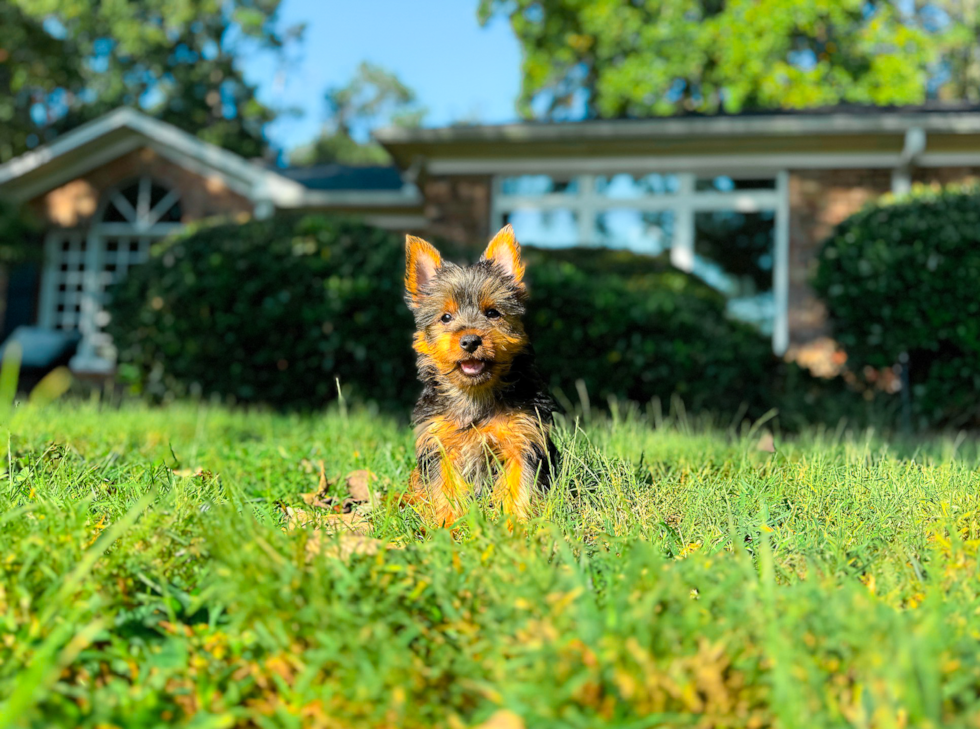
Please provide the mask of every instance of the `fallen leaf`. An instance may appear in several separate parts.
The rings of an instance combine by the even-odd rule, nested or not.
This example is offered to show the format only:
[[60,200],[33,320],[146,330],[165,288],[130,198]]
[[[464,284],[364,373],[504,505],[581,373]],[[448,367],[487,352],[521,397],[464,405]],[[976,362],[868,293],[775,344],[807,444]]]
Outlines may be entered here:
[[371,484],[377,481],[377,476],[369,470],[357,470],[350,473],[346,476],[346,483],[350,496],[355,502],[362,503],[371,503]]
[[329,510],[338,513],[349,513],[353,511],[355,506],[363,505],[361,511],[369,510],[372,504],[372,484],[379,479],[374,473],[366,470],[359,470],[349,473],[345,478],[345,484],[350,495],[342,500],[338,497],[328,494],[328,490],[337,483],[335,479],[327,479],[323,460],[319,461],[320,475],[318,488],[316,492],[303,493],[299,495],[307,505]]
[[306,545],[307,557],[320,556],[345,560],[356,554],[372,555],[377,553],[384,543],[380,540],[357,534],[341,534],[335,537],[318,534],[312,534]]
[[283,510],[286,517],[286,529],[290,531],[308,527],[328,533],[342,532],[363,535],[369,534],[373,530],[373,526],[369,520],[362,515],[353,512],[342,514],[324,514],[320,512],[311,512],[284,505]]
[[756,446],[756,450],[772,453],[776,452],[773,435],[770,431],[765,431],[760,438]]
[[334,505],[334,501],[331,497],[323,498],[320,493],[312,492],[310,493],[302,493],[300,496],[306,505],[320,508],[331,509]]
[[475,729],[525,729],[526,725],[523,719],[512,711],[502,709],[497,711],[486,721],[473,728]]
[[387,544],[381,540],[360,534],[349,533],[327,534],[318,531],[311,534],[306,544],[306,550],[307,558],[324,557],[346,560],[353,555],[375,555],[380,549],[391,550],[405,549],[405,545],[391,542]]
[[318,494],[325,495],[328,487],[328,483],[326,478],[324,461],[322,459],[318,461],[320,476],[319,474]]
[[287,506],[283,508],[286,518],[286,526],[287,530],[292,530],[305,527],[308,525],[316,523],[316,516],[309,512],[291,507]]
[[324,516],[322,522],[324,531],[329,533],[343,531],[363,535],[368,534],[373,530],[373,526],[370,521],[363,516],[353,512],[340,514],[329,514]]

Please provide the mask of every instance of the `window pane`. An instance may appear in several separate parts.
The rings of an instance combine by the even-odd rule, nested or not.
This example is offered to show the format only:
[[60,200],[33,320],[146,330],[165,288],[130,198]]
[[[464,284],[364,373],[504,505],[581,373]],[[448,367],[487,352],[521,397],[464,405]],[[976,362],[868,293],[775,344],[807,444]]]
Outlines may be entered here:
[[513,225],[517,238],[521,243],[536,246],[558,248],[579,245],[577,214],[571,210],[559,209],[557,210],[520,210],[511,212],[505,216],[505,221]]
[[168,222],[177,223],[181,222],[182,218],[182,212],[181,203],[178,201],[173,204],[164,214],[162,214],[157,222],[161,222],[168,223]]
[[115,203],[110,202],[107,207],[104,215],[103,220],[107,222],[116,222],[125,223],[130,221],[125,214],[117,207]]
[[658,255],[670,248],[673,237],[674,225],[674,215],[672,211],[646,212],[628,209],[616,209],[599,213],[596,221],[597,243],[603,247],[626,249],[639,253]]
[[504,195],[519,196],[539,196],[549,194],[576,194],[578,190],[578,184],[576,179],[564,180],[558,180],[546,175],[523,175],[525,176],[509,177],[503,178],[501,182],[501,190]]
[[733,192],[749,190],[775,190],[776,182],[774,178],[752,179],[738,179],[725,176],[719,176],[711,178],[697,178],[694,190],[701,192]]
[[729,298],[729,313],[737,318],[757,324],[765,333],[771,333],[775,308],[773,290],[774,214],[770,211],[755,213],[742,213],[731,211],[696,213],[695,221],[694,273]]
[[595,179],[596,194],[612,199],[632,199],[652,195],[675,194],[679,189],[679,181],[677,175],[654,173],[640,176],[627,174],[620,174],[609,176],[600,176]]
[[168,195],[170,191],[166,188],[155,183],[151,183],[151,192],[149,209],[153,209]]

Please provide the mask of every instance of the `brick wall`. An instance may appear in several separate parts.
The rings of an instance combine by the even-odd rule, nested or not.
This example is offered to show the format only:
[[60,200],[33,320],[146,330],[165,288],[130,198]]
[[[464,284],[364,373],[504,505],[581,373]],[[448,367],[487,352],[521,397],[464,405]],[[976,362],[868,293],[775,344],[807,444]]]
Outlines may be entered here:
[[790,176],[789,327],[791,349],[822,339],[828,334],[825,308],[809,285],[816,263],[816,255],[820,247],[836,225],[858,210],[867,202],[891,190],[891,170],[808,170],[791,172]]
[[[790,277],[789,318],[791,357],[813,343],[824,349],[828,333],[825,308],[808,284],[815,268],[817,251],[836,225],[858,210],[866,203],[891,190],[891,170],[822,170],[792,171],[790,178]],[[946,167],[942,168],[917,168],[912,174],[913,183],[946,184],[980,181],[980,167]]]
[[469,246],[480,252],[490,238],[489,226],[491,194],[491,178],[487,176],[443,176],[429,178],[420,183],[424,197],[424,213],[429,223],[424,233],[435,238],[443,238]]
[[27,206],[39,218],[61,227],[85,226],[98,209],[101,196],[105,191],[130,179],[147,174],[165,186],[181,191],[181,202],[184,222],[195,221],[213,215],[251,213],[253,205],[248,199],[231,190],[217,177],[205,177],[178,166],[147,147],[127,154],[107,164],[90,171],[30,201]]
[[980,167],[945,167],[943,168],[920,168],[915,170],[912,176],[913,183],[922,183],[929,184],[936,183],[943,185],[958,183],[970,183],[980,181]]

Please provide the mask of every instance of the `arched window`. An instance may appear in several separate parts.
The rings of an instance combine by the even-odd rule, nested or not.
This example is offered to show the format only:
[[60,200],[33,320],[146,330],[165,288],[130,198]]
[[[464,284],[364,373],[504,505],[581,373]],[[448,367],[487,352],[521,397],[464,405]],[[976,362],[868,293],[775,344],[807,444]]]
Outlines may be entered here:
[[115,365],[115,352],[111,340],[103,330],[109,319],[105,306],[108,287],[125,276],[128,270],[145,260],[153,242],[181,229],[182,211],[179,191],[165,186],[146,175],[106,191],[92,226],[85,230],[56,230],[48,235],[40,317],[42,326],[80,331],[83,338],[71,367],[84,371],[108,371]]

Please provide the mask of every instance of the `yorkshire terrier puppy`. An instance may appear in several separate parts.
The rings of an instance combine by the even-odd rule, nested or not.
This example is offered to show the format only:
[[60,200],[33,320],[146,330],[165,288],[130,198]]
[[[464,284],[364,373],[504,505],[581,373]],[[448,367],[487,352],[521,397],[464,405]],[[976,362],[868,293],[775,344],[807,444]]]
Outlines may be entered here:
[[417,329],[414,339],[419,377],[425,388],[414,410],[417,464],[411,478],[411,487],[435,522],[449,526],[467,509],[468,502],[488,488],[492,502],[521,521],[531,516],[535,497],[547,489],[558,454],[550,438],[551,418],[555,406],[533,364],[533,353],[522,323],[527,297],[519,245],[509,224],[492,239],[479,262],[466,268],[444,261],[432,244],[413,236],[406,237],[406,300],[414,315]]

